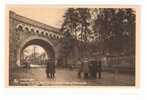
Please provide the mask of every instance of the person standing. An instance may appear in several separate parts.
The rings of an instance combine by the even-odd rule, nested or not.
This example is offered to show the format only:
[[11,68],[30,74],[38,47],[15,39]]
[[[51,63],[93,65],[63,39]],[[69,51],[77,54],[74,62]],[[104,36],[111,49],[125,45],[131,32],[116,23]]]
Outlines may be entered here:
[[88,59],[85,59],[83,63],[83,69],[84,75],[84,79],[87,79],[88,78],[89,68],[88,63]]
[[81,78],[81,74],[83,71],[83,62],[81,60],[79,63],[79,69],[78,74],[78,78]]
[[90,79],[91,78],[93,78],[93,65],[92,61],[90,61],[88,66],[89,68]]
[[98,67],[97,70],[99,75],[99,79],[101,79],[101,73],[102,69],[101,66],[102,68],[101,59],[98,63]]
[[97,63],[94,59],[92,62],[92,63],[91,67],[92,65],[91,70],[91,74],[92,78],[96,79],[97,77]]
[[31,60],[28,56],[26,59],[26,72],[28,72],[29,71],[31,66],[30,67],[31,63]]
[[52,59],[50,63],[50,77],[54,79],[55,77],[55,63],[53,59]]
[[32,68],[31,67],[31,59],[29,57],[28,62],[28,69]]
[[46,70],[46,74],[47,78],[50,78],[50,62],[48,60]]

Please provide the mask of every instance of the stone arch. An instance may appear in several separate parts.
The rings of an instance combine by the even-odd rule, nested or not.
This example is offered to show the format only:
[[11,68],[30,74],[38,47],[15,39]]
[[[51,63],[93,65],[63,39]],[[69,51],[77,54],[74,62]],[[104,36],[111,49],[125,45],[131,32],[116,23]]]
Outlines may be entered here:
[[39,34],[40,33],[38,29],[36,29],[36,33]]
[[50,34],[49,37],[52,38],[52,34]]
[[56,60],[57,56],[56,55],[56,51],[54,45],[47,39],[42,37],[36,36],[32,36],[34,37],[30,37],[26,39],[21,43],[18,51],[17,60],[17,65],[20,66],[21,66],[21,56],[23,55],[21,55],[23,51],[27,46],[32,45],[32,44],[41,46],[43,49],[44,47],[44,49],[48,55],[48,58],[54,58],[55,60],[55,64],[57,61]]
[[57,34],[56,38],[59,39],[59,36]]
[[48,36],[49,33],[46,31],[45,32],[45,36]]
[[45,36],[48,36],[48,34],[49,33],[45,32]]
[[30,29],[27,25],[26,27],[25,25],[24,30],[29,31],[30,31]]
[[21,24],[17,24],[16,27],[17,30],[19,27],[23,27],[23,25]]
[[46,32],[44,30],[43,32],[43,36],[46,36]]
[[34,33],[35,33],[35,32],[34,28],[31,28],[30,31]]
[[41,35],[44,36],[44,32],[42,31],[41,30]]
[[20,30],[23,31],[23,25],[22,24],[18,24],[16,27],[16,30]]
[[53,38],[56,38],[56,35],[54,33]]

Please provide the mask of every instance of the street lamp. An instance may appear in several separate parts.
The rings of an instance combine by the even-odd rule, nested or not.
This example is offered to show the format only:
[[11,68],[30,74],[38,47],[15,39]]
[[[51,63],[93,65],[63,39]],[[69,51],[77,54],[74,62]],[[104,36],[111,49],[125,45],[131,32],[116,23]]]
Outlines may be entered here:
[[36,58],[36,52],[35,54],[36,50],[34,49],[38,48],[35,46],[33,47],[34,51],[33,53],[34,55],[33,59],[35,60],[33,60],[35,64],[36,60],[35,62]]

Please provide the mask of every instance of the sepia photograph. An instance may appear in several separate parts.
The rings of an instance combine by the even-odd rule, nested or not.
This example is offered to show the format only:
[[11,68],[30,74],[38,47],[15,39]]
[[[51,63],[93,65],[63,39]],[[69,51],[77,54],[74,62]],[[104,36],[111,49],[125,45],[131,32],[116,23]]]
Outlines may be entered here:
[[138,64],[139,54],[138,55],[139,50],[137,50],[140,31],[139,30],[140,25],[139,18],[140,18],[139,11],[139,6],[116,6],[118,5],[110,6],[106,5],[100,6],[85,6],[75,5],[71,6],[57,5],[6,5],[6,21],[7,57],[7,61],[6,76],[7,86],[86,86],[130,86],[138,86],[139,68]]

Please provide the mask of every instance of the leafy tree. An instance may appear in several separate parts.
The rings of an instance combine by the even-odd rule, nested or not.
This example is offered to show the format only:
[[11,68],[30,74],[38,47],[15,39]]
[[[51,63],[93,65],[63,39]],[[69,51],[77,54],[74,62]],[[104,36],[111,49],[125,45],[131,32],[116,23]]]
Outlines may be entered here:
[[[129,9],[125,8],[100,8],[99,11],[98,15],[97,13],[97,18],[93,27],[94,31],[97,35],[97,43],[100,42],[102,44],[100,48],[104,51],[104,50],[109,49],[109,51],[113,51],[120,53],[125,49],[128,47],[132,46],[133,48],[134,39],[133,41],[135,34],[135,15],[133,10],[128,8]],[[130,45],[129,45],[128,41],[129,43],[130,40],[132,44]]]
[[77,47],[79,47],[79,50],[84,51],[85,51],[85,53],[83,52],[84,54],[82,55],[86,54],[86,50],[88,47],[87,48],[87,43],[90,41],[92,33],[92,28],[90,27],[91,19],[90,9],[88,8],[69,8],[65,14],[64,19],[64,24],[63,22],[62,27],[61,29],[63,33],[68,30],[71,35],[75,41]]
[[60,52],[62,52],[62,53],[61,57],[62,56],[64,60],[64,67],[67,67],[68,65],[67,66],[68,62],[67,64],[69,54],[70,54],[73,48],[74,42],[73,38],[69,32],[70,31],[66,31],[64,34],[64,37],[62,43],[62,45],[63,43],[62,48]]
[[[133,9],[129,8],[68,8],[64,16],[64,22],[63,22],[61,30],[65,37],[64,38],[64,47],[65,57],[67,58],[72,51],[73,46],[77,46],[79,48],[79,52],[81,52],[81,57],[86,56],[87,56],[88,53],[91,54],[91,52],[97,52],[102,51],[102,55],[108,52],[116,52],[120,54],[125,51],[125,50],[127,51],[124,53],[133,54],[134,56],[135,52],[135,13]],[[129,49],[130,50],[127,50],[125,49]]]

